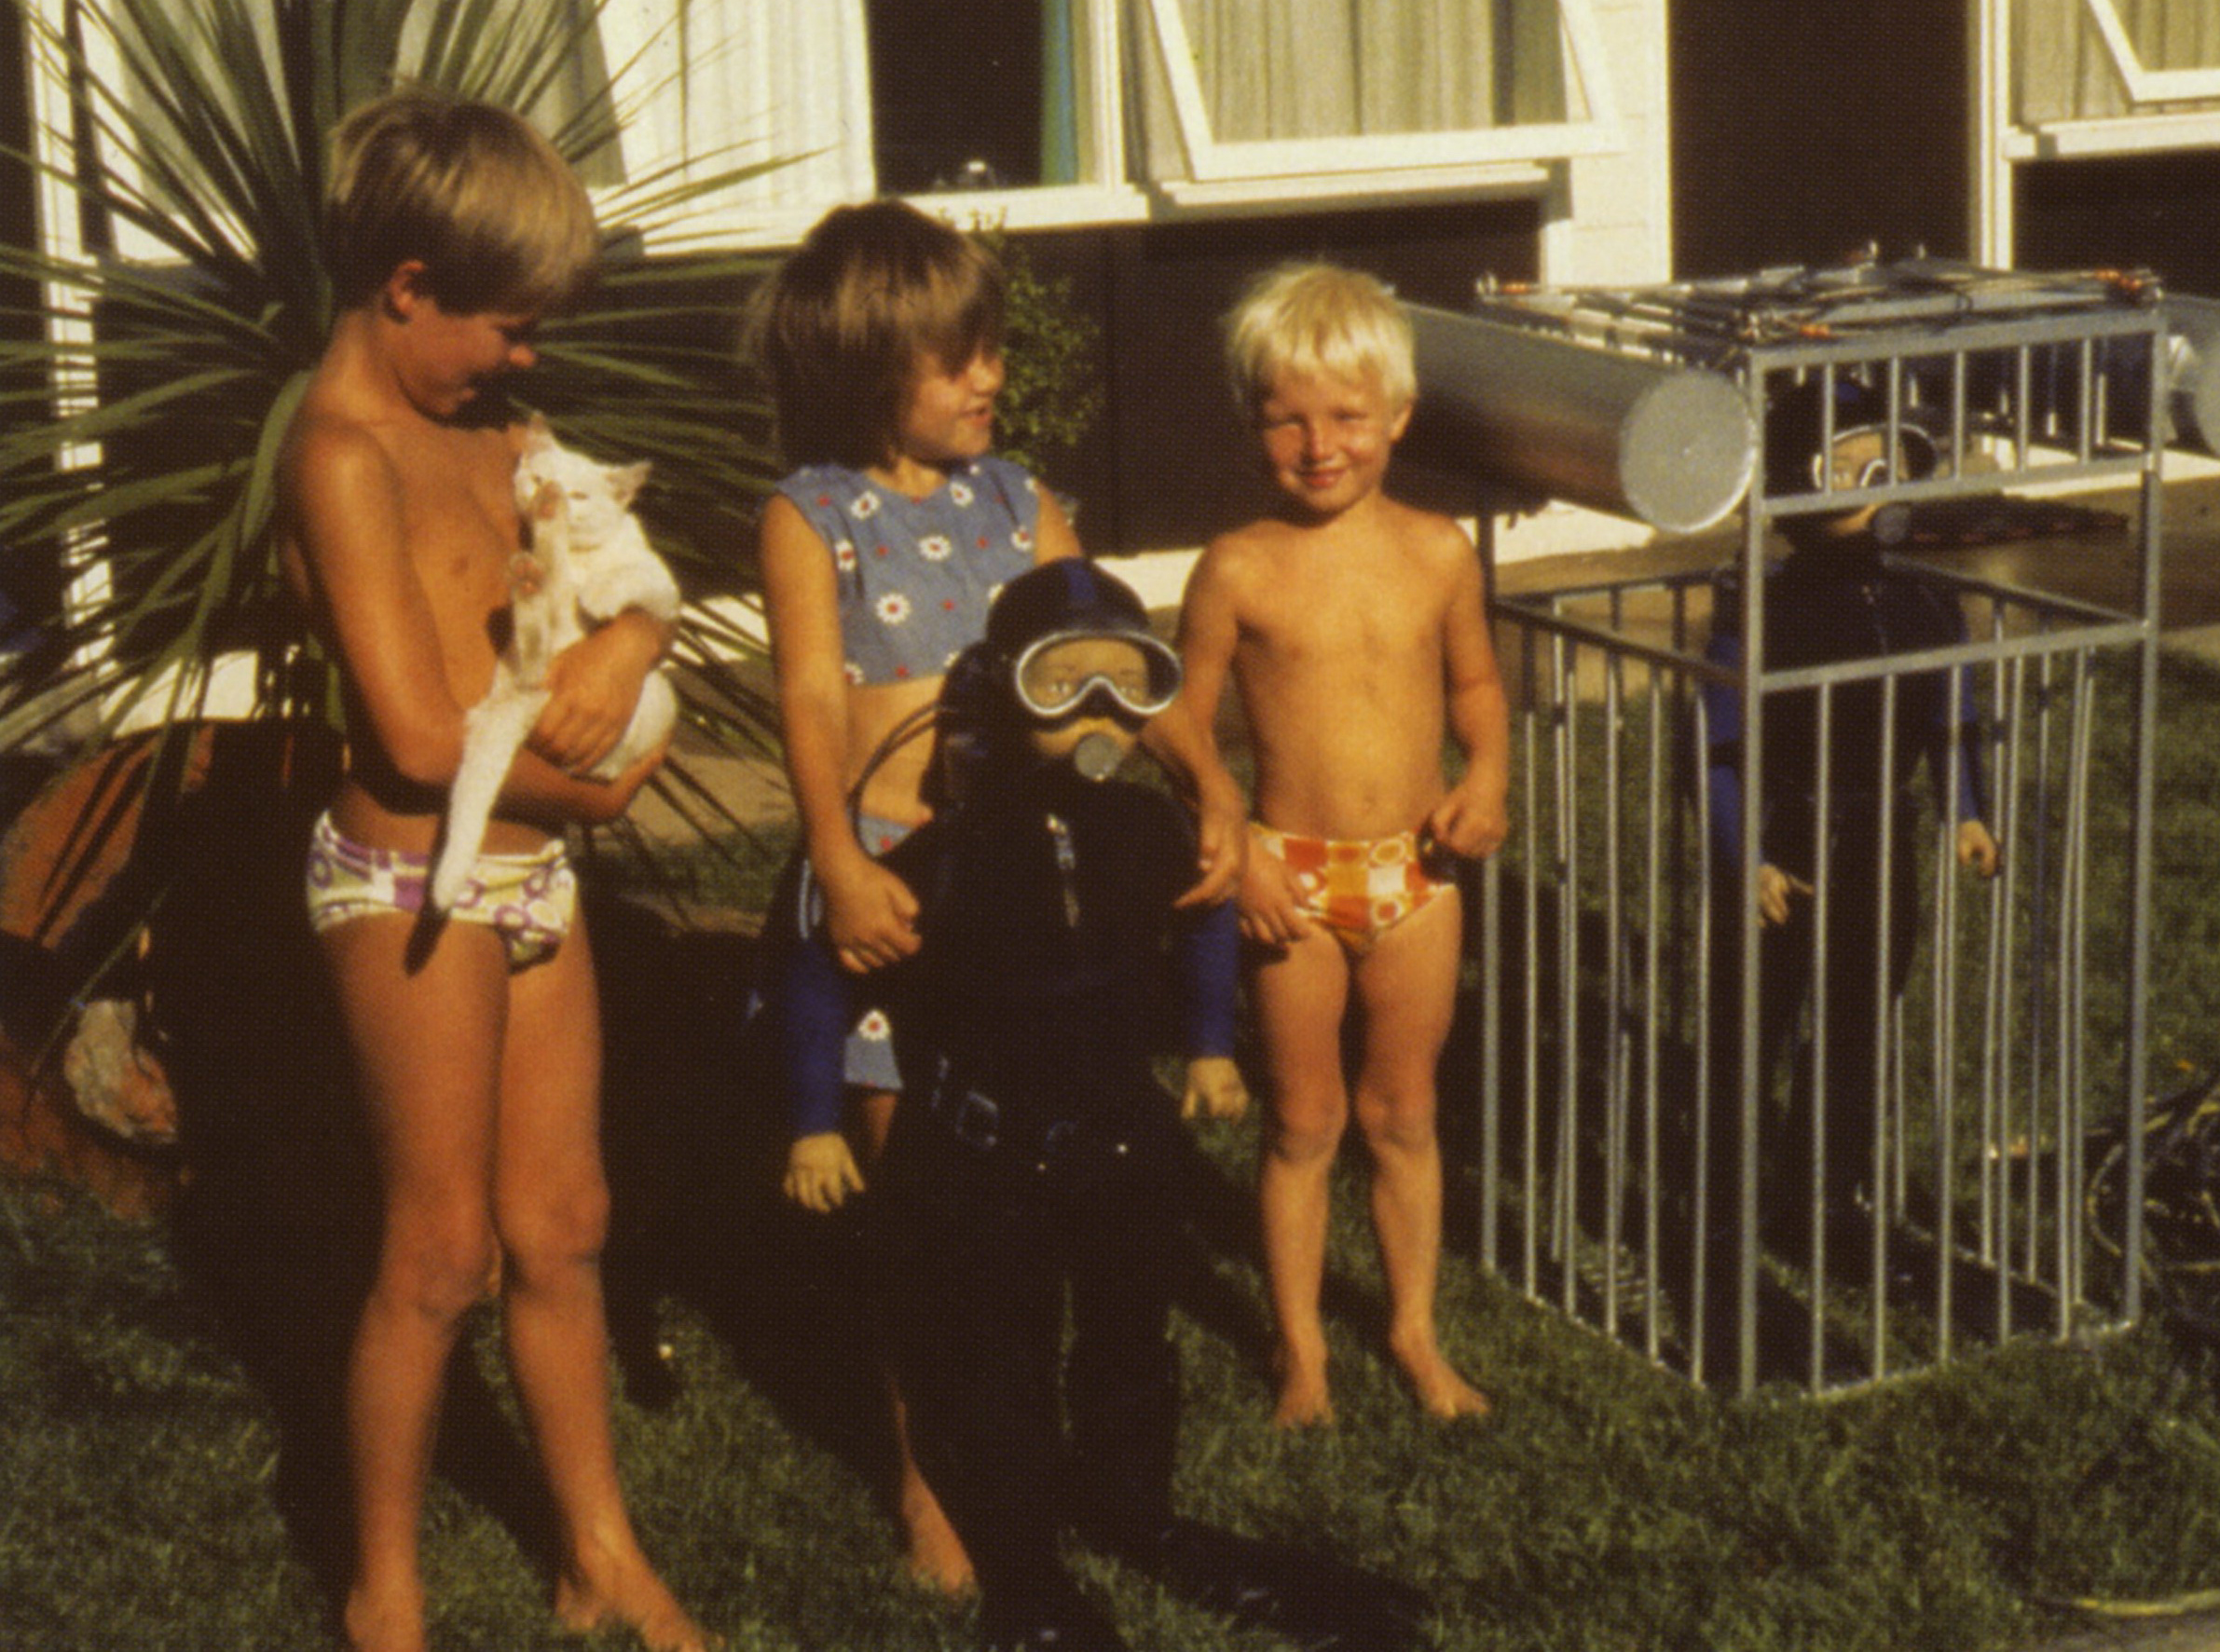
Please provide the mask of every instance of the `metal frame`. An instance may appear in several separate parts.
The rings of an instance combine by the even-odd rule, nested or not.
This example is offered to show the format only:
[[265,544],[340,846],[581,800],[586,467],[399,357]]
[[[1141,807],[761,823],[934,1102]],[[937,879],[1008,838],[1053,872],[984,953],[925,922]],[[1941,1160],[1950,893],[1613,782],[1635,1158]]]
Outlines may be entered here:
[[[2142,1314],[2140,1223],[2125,1220],[2117,1277],[2092,1278],[2082,1207],[2089,1135],[2144,1117],[2166,320],[2155,285],[2133,280],[2011,276],[1922,264],[1829,285],[1795,278],[1667,289],[1551,300],[1550,322],[1733,375],[1761,430],[1769,389],[1798,377],[1855,375],[1882,394],[1890,430],[1919,421],[1944,457],[1933,475],[1773,497],[1761,471],[1747,500],[1738,558],[1745,670],[1730,671],[1701,654],[1702,574],[1609,583],[1495,604],[1514,645],[1519,883],[1491,862],[1477,891],[1484,1013],[1477,1198],[1481,1257],[1528,1292],[1661,1361],[1747,1392],[1763,1376],[1789,1373],[1817,1391],[1953,1358],[1963,1338],[1992,1342],[2037,1330],[2062,1337]],[[1860,1219],[1858,1267],[1844,1282],[1828,1265],[1823,1127],[1808,1166],[1761,1162],[1758,922],[1713,936],[1713,891],[1737,888],[1736,913],[1755,914],[1761,845],[1747,830],[1738,866],[1711,864],[1699,688],[1739,697],[1742,797],[1761,798],[1767,704],[1792,689],[1817,694],[1822,804],[1831,708],[1848,685],[1876,683],[1885,709],[1907,676],[1946,670],[1978,681],[2004,870],[1979,890],[1936,877],[1926,909],[1925,989],[1880,1031],[1874,1156],[1885,1190]],[[1763,629],[1769,530],[1808,512],[1954,500],[2067,479],[2137,487],[2134,601],[2123,611],[1928,567],[1987,620],[1958,647],[1791,671],[1767,663]],[[2096,841],[2090,812],[2098,664],[2110,656],[2129,662],[2131,797],[2125,831]],[[1713,1096],[1709,960],[1716,943],[1740,947],[1739,1095]],[[1785,1269],[1761,1230],[1761,1180],[1809,1175],[1811,1237],[1804,1262]],[[2124,863],[2124,977],[2091,968],[2091,873]],[[1956,817],[1946,787],[1934,841],[1888,842],[1890,808],[1880,807],[1884,944],[1890,856],[1939,857]],[[2123,987],[2117,1082],[2092,1044],[2091,1015],[2113,982]],[[1740,1154],[1725,1188],[1709,1185],[1717,1105],[1738,1110]],[[2124,1211],[2142,1208],[2142,1131],[2125,1129]],[[1815,1016],[1808,1066],[1815,1112],[1828,1104],[1824,1021]],[[1723,1204],[1735,1238],[1724,1278],[1709,1244]],[[1762,1365],[1760,1346],[1799,1342],[1791,1373]],[[1824,993],[1826,908],[1820,896],[1813,996]],[[1734,1333],[1722,1348],[1696,1331],[1723,1318]],[[1909,1298],[1898,1278],[1911,1257],[1923,1259]],[[1884,710],[1884,772],[1897,719]]]

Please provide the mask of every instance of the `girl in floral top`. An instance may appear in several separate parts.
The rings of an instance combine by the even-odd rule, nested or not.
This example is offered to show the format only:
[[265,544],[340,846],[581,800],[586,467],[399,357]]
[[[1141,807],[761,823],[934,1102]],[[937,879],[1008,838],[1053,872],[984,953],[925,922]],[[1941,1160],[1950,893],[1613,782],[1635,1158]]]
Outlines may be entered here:
[[[1031,566],[1081,553],[1065,512],[1021,468],[991,455],[994,405],[1002,382],[1003,277],[989,254],[956,230],[899,201],[883,201],[831,211],[767,284],[759,319],[761,354],[771,376],[783,449],[797,468],[767,503],[761,525],[761,555],[784,751],[802,829],[794,879],[813,885],[813,899],[774,905],[810,915],[806,931],[774,948],[773,1008],[790,1052],[823,1047],[797,1024],[846,1008],[842,977],[892,963],[916,950],[917,897],[875,858],[931,813],[924,796],[930,741],[911,740],[873,759],[891,730],[936,700],[948,662],[983,635],[987,606],[1003,584]],[[843,1123],[855,1126],[867,1165],[884,1142],[899,1086],[884,1026],[868,1018],[849,1042],[846,1072],[830,1074],[797,1058],[785,1063],[796,1130],[784,1183],[788,1195],[810,1210],[831,1211],[865,1184]],[[1144,739],[1194,791],[1199,811],[1199,877],[1186,903],[1222,899],[1238,877],[1245,840],[1244,803],[1208,736],[1175,706],[1151,724]],[[969,1585],[970,1565],[904,1449],[899,1499],[913,1572],[953,1591]]]

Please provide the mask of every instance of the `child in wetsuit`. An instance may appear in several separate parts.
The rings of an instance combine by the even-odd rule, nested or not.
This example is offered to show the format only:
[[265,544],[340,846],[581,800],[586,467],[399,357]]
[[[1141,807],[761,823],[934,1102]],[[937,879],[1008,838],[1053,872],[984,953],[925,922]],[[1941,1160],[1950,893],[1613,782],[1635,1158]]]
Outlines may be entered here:
[[[907,1083],[880,1177],[895,1349],[919,1458],[978,1567],[988,1645],[1027,1645],[1055,1626],[1068,1638],[1099,1630],[1057,1562],[1062,1393],[1076,1464],[1073,1510],[1158,1528],[1167,1522],[1178,1382],[1167,1326],[1175,1237],[1179,1112],[1150,1070],[1161,1036],[1164,946],[1175,928],[1186,948],[1185,1016],[1191,1101],[1228,1117],[1246,1104],[1231,1055],[1236,933],[1230,906],[1175,915],[1172,904],[1192,878],[1192,836],[1175,803],[1159,792],[1095,774],[1111,769],[1178,683],[1177,659],[1149,634],[1139,601],[1108,576],[1077,560],[1029,572],[1001,594],[982,648],[969,660],[974,769],[934,819],[888,853],[887,864],[920,898],[921,951],[866,989],[890,1006]],[[1070,1354],[1061,1358],[1067,1283],[1073,1310]]]
[[[770,280],[758,312],[758,346],[776,400],[781,445],[798,470],[782,483],[762,513],[761,550],[782,740],[803,836],[787,887],[774,901],[766,984],[795,1130],[784,1188],[804,1208],[828,1212],[855,1194],[887,1129],[900,1085],[884,1017],[866,1017],[842,1059],[828,1059],[808,1016],[838,1012],[845,976],[894,963],[916,950],[917,896],[878,858],[928,816],[923,790],[928,741],[887,741],[904,720],[933,705],[951,661],[981,635],[992,594],[1032,566],[1078,555],[1079,544],[1057,499],[1018,466],[991,454],[995,399],[1002,384],[1002,276],[984,250],[945,224],[897,200],[834,209]],[[1241,857],[1241,799],[1207,737],[1174,710],[1148,729],[1150,746],[1194,785],[1201,812],[1198,902],[1229,892]],[[953,1591],[968,1584],[970,1566],[904,1448],[898,1495],[912,1571]]]
[[1182,1108],[1157,1081],[1152,1061],[1177,1028],[1186,1057],[1186,1112],[1231,1118],[1247,1099],[1231,1056],[1238,928],[1232,908],[1178,908],[1194,856],[1186,820],[1162,792],[1111,777],[1145,719],[1160,715],[1181,678],[1176,656],[1151,635],[1139,599],[1115,579],[1076,559],[1027,572],[996,598],[984,639],[952,672],[939,716],[945,784],[935,816],[885,857],[920,900],[920,951],[863,987],[891,1009],[905,1088],[879,1174],[879,1231],[894,1347],[919,1460],[978,1566],[985,1646],[1107,1652],[1125,1644],[1062,1567],[1058,1541],[1067,1529],[1211,1606],[1318,1648],[1400,1645],[1423,1604],[1408,1591],[1329,1561],[1175,1517],[1171,1497],[1180,1394],[1169,1315],[1182,1220]]
[[[1276,1422],[1292,1427],[1331,1420],[1322,1311],[1330,1167],[1352,1113],[1374,1159],[1372,1212],[1390,1295],[1390,1348],[1427,1411],[1446,1417],[1484,1413],[1488,1402],[1442,1355],[1432,1317],[1441,1239],[1442,1167],[1434,1127],[1435,1068],[1451,1023],[1460,952],[1460,899],[1447,860],[1493,853],[1506,834],[1508,719],[1484,611],[1479,557],[1454,523],[1395,502],[1381,486],[1416,394],[1411,331],[1399,304],[1372,278],[1323,265],[1278,269],[1254,284],[1228,321],[1228,364],[1281,508],[1210,543],[1188,581],[1180,637],[1193,717],[1207,723],[1230,672],[1254,743],[1256,826],[1240,898],[1242,930],[1256,944],[1252,992],[1269,1065],[1268,1124],[1259,1179],[1265,1249],[1278,1331]],[[1364,1045],[1352,1094],[1343,1076],[1341,1032],[1352,999],[1363,1014]],[[1462,747],[1467,767],[1455,785],[1444,784],[1444,734]]]
[[[1706,681],[1702,691],[1716,905],[1712,973],[1714,1097],[1711,1126],[1715,1189],[1737,1186],[1740,1150],[1741,861],[1747,832],[1758,834],[1760,1154],[1769,1171],[1761,1191],[1773,1238],[1788,1255],[1809,1256],[1812,1211],[1802,1199],[1816,1136],[1825,1143],[1824,1212],[1840,1228],[1860,1202],[1875,1203],[1882,1034],[1909,975],[1920,931],[1918,771],[1927,770],[1930,794],[1953,820],[1952,850],[1960,867],[1982,879],[1994,875],[1999,853],[1987,827],[1979,708],[1967,673],[1938,670],[1900,674],[1887,700],[1878,675],[1838,683],[1830,691],[1823,771],[1817,690],[1804,688],[1768,695],[1763,711],[1762,796],[1754,805],[1742,795],[1742,701],[1732,684]],[[1884,555],[1877,508],[1785,515],[1792,553],[1763,579],[1764,668],[1774,672],[1927,652],[1966,642],[1965,613],[1947,587]],[[1832,420],[1823,420],[1818,377],[1777,394],[1767,416],[1767,488],[1780,498],[1812,494],[1826,474],[1831,490],[1863,487],[1893,475],[1915,480],[1935,469],[1934,445],[1915,424],[1900,422],[1893,469],[1884,397],[1847,377],[1835,380]],[[1786,1117],[1763,1094],[1798,1037],[1822,963],[1827,992],[1816,1009],[1826,1054],[1819,1089],[1802,1084]],[[1745,663],[1740,579],[1717,580],[1707,659],[1737,670]],[[1827,869],[1825,938],[1820,940],[1817,880],[1822,851]]]

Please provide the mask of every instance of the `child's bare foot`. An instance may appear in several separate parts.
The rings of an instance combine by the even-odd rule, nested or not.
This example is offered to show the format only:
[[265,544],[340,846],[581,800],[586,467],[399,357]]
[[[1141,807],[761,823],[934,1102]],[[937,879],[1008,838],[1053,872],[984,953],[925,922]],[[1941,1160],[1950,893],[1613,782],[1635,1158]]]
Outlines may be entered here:
[[350,1592],[342,1608],[342,1626],[349,1652],[424,1652],[427,1645],[421,1591],[395,1591],[390,1596],[375,1595],[359,1589]]
[[943,1509],[921,1479],[915,1487],[903,1490],[899,1515],[906,1537],[906,1566],[911,1577],[921,1584],[952,1597],[966,1594],[976,1587],[976,1577],[970,1559]]
[[1326,1374],[1326,1361],[1322,1345],[1315,1350],[1301,1352],[1283,1345],[1275,1357],[1274,1366],[1280,1386],[1272,1421],[1274,1427],[1288,1429],[1331,1426],[1335,1420]]
[[628,1559],[610,1558],[592,1579],[567,1573],[557,1580],[555,1607],[558,1621],[572,1633],[588,1633],[615,1627],[629,1628],[651,1652],[713,1652],[724,1645],[722,1638],[705,1632],[682,1608],[642,1555],[636,1553]]
[[1423,1409],[1435,1417],[1446,1420],[1487,1415],[1492,1404],[1487,1395],[1468,1382],[1443,1356],[1430,1336],[1391,1349]]

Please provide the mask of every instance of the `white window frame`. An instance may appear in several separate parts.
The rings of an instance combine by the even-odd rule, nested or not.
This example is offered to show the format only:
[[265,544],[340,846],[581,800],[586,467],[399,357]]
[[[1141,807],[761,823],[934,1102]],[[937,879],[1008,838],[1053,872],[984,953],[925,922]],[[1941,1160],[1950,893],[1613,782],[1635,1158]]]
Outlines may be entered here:
[[1301,197],[1334,189],[1376,192],[1382,183],[1396,185],[1506,183],[1519,184],[1546,176],[1537,164],[1622,148],[1614,95],[1590,0],[1555,0],[1569,83],[1578,85],[1589,111],[1582,119],[1423,132],[1269,140],[1221,141],[1213,137],[1181,0],[1146,0],[1191,180],[1161,184],[1175,198],[1237,194],[1262,199],[1282,193]]
[[[1124,102],[1118,0],[1081,0],[1075,39],[1082,109],[1079,129],[1080,183],[937,193],[911,197],[914,203],[966,228],[987,224],[1020,229],[1140,221],[1148,217],[1148,198],[1126,178]],[[641,90],[619,100],[627,116],[619,141],[627,177],[677,175],[684,156],[680,85],[683,69],[677,38],[669,27],[669,0],[608,0],[600,17],[603,48],[612,73]],[[687,239],[726,245],[776,247],[795,244],[832,200],[785,211],[768,211],[735,199],[708,197],[688,209]],[[616,192],[596,191],[596,206],[604,205]],[[695,164],[706,171],[729,162]]]
[[2114,0],[2082,0],[2083,7],[2099,33],[2124,82],[2131,102],[2137,104],[2220,98],[2220,66],[2155,71],[2145,65]]
[[[1303,210],[1350,202],[1426,199],[1448,192],[1510,197],[1539,195],[1557,186],[1565,161],[1624,148],[1609,64],[1592,0],[1555,0],[1568,83],[1585,100],[1585,118],[1436,132],[1238,142],[1213,139],[1180,0],[1079,0],[1075,18],[1081,182],[913,196],[912,202],[965,227],[989,224],[1021,229],[1103,225],[1197,212]],[[684,55],[668,0],[604,0],[597,24],[623,118],[617,141],[628,179],[674,178],[685,171]],[[776,248],[794,244],[832,200],[771,209],[734,191],[695,201],[663,239],[670,245]],[[1189,177],[1158,181],[1143,177],[1129,137],[1129,85],[1144,71],[1143,30],[1127,28],[1129,7],[1146,6]],[[753,151],[738,148],[691,163],[699,173],[744,163]],[[125,255],[159,255],[126,225],[117,237]],[[623,185],[595,188],[597,208],[620,208]],[[52,14],[64,0],[31,0],[34,10]],[[765,120],[761,154],[775,152]],[[88,43],[96,55],[111,49],[97,37]],[[751,134],[737,129],[728,140],[738,144]]]
[[[1179,0],[1081,0],[1075,33],[1080,98],[1080,183],[913,195],[913,203],[962,225],[998,225],[1017,230],[1143,222],[1170,210],[1303,208],[1361,199],[1419,198],[1449,190],[1529,196],[1550,187],[1553,163],[1624,147],[1606,56],[1590,0],[1555,0],[1567,58],[1566,75],[1587,101],[1586,118],[1456,131],[1269,142],[1218,143],[1212,138]],[[665,0],[607,0],[599,23],[610,69],[639,90],[626,99],[622,151],[628,177],[671,175],[684,156],[679,85],[684,67]],[[1148,5],[1190,177],[1158,182],[1135,175],[1129,156],[1128,84],[1143,68],[1133,54],[1148,49],[1124,26],[1126,7]],[[788,211],[769,211],[733,199],[705,198],[687,212],[687,239],[746,247],[791,246],[831,201]]]
[[2169,110],[2152,106],[2182,102],[2220,99],[2220,67],[2157,71],[2145,65],[2114,0],[2079,0],[2080,9],[2102,41],[2133,113],[2038,121],[2008,131],[2002,149],[2004,159],[2092,157],[2118,154],[2144,153],[2220,144],[2220,110]]

